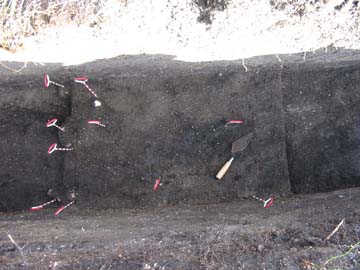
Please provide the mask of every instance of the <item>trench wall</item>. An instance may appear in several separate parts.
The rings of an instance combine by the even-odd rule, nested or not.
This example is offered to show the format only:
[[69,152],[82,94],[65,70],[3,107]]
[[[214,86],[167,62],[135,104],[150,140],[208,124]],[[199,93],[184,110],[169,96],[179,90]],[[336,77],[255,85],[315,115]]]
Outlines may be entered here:
[[[168,204],[191,203],[214,203],[239,199],[252,193],[261,196],[286,194],[290,192],[316,192],[359,185],[359,120],[358,111],[359,90],[357,84],[359,80],[357,61],[338,61],[336,65],[321,65],[317,61],[301,64],[290,59],[288,64],[255,59],[246,72],[241,62],[184,63],[161,57],[124,57],[73,67],[49,66],[45,68],[28,69],[22,74],[3,73],[0,84],[1,126],[0,210],[20,210],[47,200],[47,189],[54,189],[65,198],[67,190],[74,189],[78,192],[78,205],[86,207],[137,207]],[[230,170],[223,180],[216,180],[215,175],[219,169],[231,156],[231,142],[250,132],[254,132],[254,138],[246,149],[237,156]],[[98,94],[102,107],[93,107],[94,97],[81,85],[73,83],[73,77],[89,76],[88,84]],[[72,152],[47,154],[47,148],[53,142],[75,148]],[[65,88],[53,87],[43,88],[42,75],[47,72],[53,80],[64,84]],[[46,120],[56,116],[66,132],[45,127]],[[244,125],[225,128],[224,124],[226,119],[243,119]],[[155,192],[151,189],[159,176],[163,185]],[[88,120],[101,120],[105,127],[86,124]]]

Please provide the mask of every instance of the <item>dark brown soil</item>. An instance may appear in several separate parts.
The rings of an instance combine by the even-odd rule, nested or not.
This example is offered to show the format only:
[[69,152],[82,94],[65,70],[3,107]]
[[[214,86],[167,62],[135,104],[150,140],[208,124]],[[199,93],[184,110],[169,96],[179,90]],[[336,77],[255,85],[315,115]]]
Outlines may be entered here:
[[[247,61],[248,72],[240,61],[205,63],[182,63],[163,56],[122,57],[66,68],[54,65],[26,69],[18,74],[3,72],[0,77],[0,209],[0,269],[280,269],[359,269],[359,247],[355,248],[345,256],[325,265],[325,261],[333,256],[344,253],[359,241],[360,231],[359,223],[360,173],[359,54],[353,51],[330,51],[326,54],[312,54],[304,63],[302,55],[281,56],[281,64],[275,56],[253,58]],[[55,205],[46,210],[32,213],[26,212],[30,207],[49,200],[48,189],[61,199],[61,204],[69,202],[69,191],[77,192],[77,202],[57,217],[53,217]],[[251,132],[255,134],[248,147],[237,156],[228,174],[220,181],[214,178],[218,170],[231,156],[231,142]],[[93,108],[94,97],[83,86],[73,82],[76,76],[89,76],[88,84],[99,96],[102,106]],[[263,197],[275,196],[276,203],[269,209],[264,209],[259,201],[249,198],[251,194]],[[74,147],[73,152],[47,154],[47,147],[55,142],[64,147]],[[54,81],[64,84],[64,88],[54,87],[44,88],[42,80],[46,72]],[[45,127],[46,120],[57,117],[65,132]],[[243,119],[244,125],[224,128],[226,119]],[[346,224],[328,241],[323,241],[343,218]],[[101,120],[107,127],[89,126],[87,120]],[[163,185],[154,193],[153,186],[159,176]],[[20,247],[11,242],[10,234]]]
[[[236,201],[249,194],[265,196],[328,191],[336,189],[359,186],[360,126],[358,83],[360,79],[359,66],[356,51],[334,51],[323,54],[310,55],[305,63],[301,55],[284,57],[280,64],[275,57],[262,57],[247,60],[249,71],[245,70],[240,61],[205,63],[182,63],[163,56],[124,57],[64,68],[55,65],[25,70],[20,74],[3,73],[0,85],[0,123],[1,127],[0,156],[5,157],[0,164],[0,211],[23,210],[50,199],[47,194],[50,188],[65,199],[70,189],[78,192],[78,207],[115,208],[126,208],[195,203],[211,203]],[[255,135],[248,147],[237,156],[230,170],[222,181],[216,181],[215,176],[220,167],[231,157],[231,143],[252,131]],[[94,108],[92,95],[81,85],[73,82],[75,76],[89,76],[88,84],[98,95],[103,106]],[[72,152],[47,154],[47,148],[55,142],[64,147],[70,146],[74,148]],[[49,73],[51,80],[65,84],[65,89],[54,86],[44,88],[42,80],[44,73]],[[56,117],[67,132],[45,127],[46,120]],[[226,119],[242,119],[244,124],[229,128],[223,127]],[[86,120],[100,119],[107,127],[91,126]],[[159,176],[163,185],[155,194],[151,188]]]
[[[289,269],[293,270],[308,269],[330,269],[355,270],[360,268],[360,245],[347,255],[334,260],[325,266],[323,264],[327,259],[345,252],[360,240],[360,189],[348,189],[329,193],[278,198],[272,208],[264,209],[258,201],[247,199],[234,203],[184,206],[180,207],[161,207],[145,210],[139,209],[130,210],[116,209],[99,211],[75,207],[57,219],[52,216],[53,209],[35,213],[22,212],[2,215],[0,219],[0,257],[1,269],[123,269],[277,269]],[[346,222],[328,242],[324,240],[344,217]],[[9,233],[22,249],[22,254],[10,241],[7,235]]]

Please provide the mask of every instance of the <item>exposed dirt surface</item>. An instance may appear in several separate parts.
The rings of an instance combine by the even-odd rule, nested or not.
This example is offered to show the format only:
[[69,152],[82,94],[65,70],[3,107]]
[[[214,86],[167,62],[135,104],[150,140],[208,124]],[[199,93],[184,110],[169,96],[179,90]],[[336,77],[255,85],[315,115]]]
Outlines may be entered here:
[[[1,156],[5,157],[1,165],[0,210],[22,210],[50,199],[47,195],[48,189],[55,189],[65,199],[68,191],[76,189],[79,207],[137,207],[187,203],[211,203],[237,200],[248,194],[263,196],[287,194],[291,190],[297,193],[326,191],[359,185],[360,166],[358,162],[360,153],[358,104],[360,99],[359,82],[359,65],[354,51],[334,51],[323,54],[311,54],[304,63],[303,55],[281,57],[281,63],[275,56],[249,59],[246,66],[239,62],[187,63],[174,61],[166,57],[124,57],[73,67],[48,66],[31,70],[27,69],[20,74],[3,73],[0,85],[1,101]],[[251,132],[255,135],[247,148],[238,155],[226,176],[220,182],[215,179],[216,173],[231,156],[231,142]],[[93,107],[95,99],[83,84],[74,83],[74,76],[89,76],[88,84],[97,94],[103,106]],[[46,154],[51,143],[58,143],[59,147],[73,147],[75,151]],[[44,127],[47,120],[56,116],[66,132]],[[64,88],[52,85],[45,89],[42,81],[44,73],[49,73],[51,80],[65,84]],[[244,121],[242,125],[225,128],[223,123],[230,119],[240,119]],[[88,125],[87,120],[101,120],[107,127]],[[162,182],[161,188],[156,192],[151,189],[159,176]],[[332,60],[331,66],[326,62]]]
[[[296,71],[287,69],[285,78],[292,77],[290,73],[299,75],[296,79],[283,81],[286,126],[287,142],[287,154],[292,190],[296,193],[305,193],[315,191],[349,187],[360,183],[360,168],[359,164],[360,146],[360,114],[360,94],[358,84],[353,82],[358,81],[360,77],[359,69],[352,66],[345,66],[338,68],[325,68],[327,69],[317,68],[308,70],[298,67]],[[324,71],[327,78],[324,82],[322,75]]]
[[[360,240],[360,189],[347,189],[330,193],[282,198],[278,198],[272,208],[264,209],[258,201],[247,199],[235,203],[174,207],[160,207],[149,210],[123,210],[119,209],[99,211],[74,208],[60,217],[54,218],[50,209],[39,213],[24,213],[4,214],[0,216],[0,262],[2,270],[17,269],[130,269],[275,269],[305,270],[328,269],[355,270],[360,268],[360,246],[356,247],[346,256],[333,260],[324,267],[323,263],[330,258],[344,253]],[[346,221],[329,241],[324,240],[344,217]],[[9,233],[21,249],[22,254],[8,238]]]
[[[79,66],[67,67],[56,65],[24,69],[21,73],[12,73],[7,70],[0,74],[0,157],[0,252],[0,269],[286,269],[347,269],[354,270],[360,267],[358,243],[360,234],[359,215],[360,176],[359,55],[358,51],[339,51],[334,48],[326,53],[317,53],[261,57],[238,61],[191,63],[175,61],[167,56],[120,57]],[[251,132],[255,135],[248,147],[238,155],[229,171],[222,180],[215,180],[215,174],[231,156],[231,142]],[[43,211],[14,213],[49,200],[49,188],[61,201]],[[69,202],[69,193],[73,189],[77,194],[77,202],[55,218],[53,214],[55,206]],[[275,206],[264,210],[262,203],[251,198],[251,194],[265,197],[275,196]],[[73,82],[77,76],[89,76],[88,84],[99,97],[95,98],[83,85]],[[47,149],[54,141],[61,147],[73,147],[73,151],[48,154]],[[66,132],[44,126],[47,120],[55,117]],[[52,85],[44,87],[43,76],[46,72],[52,81],[64,84],[64,88]],[[292,196],[290,192],[301,193],[323,192],[341,188],[349,188],[330,193]],[[240,119],[245,122],[240,126],[224,127],[228,119]],[[345,222],[328,242],[324,240],[344,218]],[[87,120],[99,120],[106,126],[88,125]],[[154,192],[153,185],[160,176],[162,185]],[[102,106],[94,107],[95,100],[100,101]],[[348,252],[341,258],[330,258]]]

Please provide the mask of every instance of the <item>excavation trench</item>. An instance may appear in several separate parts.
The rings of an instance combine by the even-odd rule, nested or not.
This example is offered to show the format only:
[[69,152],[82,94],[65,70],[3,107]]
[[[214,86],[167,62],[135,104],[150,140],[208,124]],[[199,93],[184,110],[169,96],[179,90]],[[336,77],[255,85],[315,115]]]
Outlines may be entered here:
[[[266,195],[273,194],[320,192],[359,185],[360,121],[358,112],[360,104],[358,62],[343,60],[350,52],[330,52],[328,58],[336,57],[333,65],[325,64],[322,54],[305,62],[285,58],[283,63],[264,58],[263,63],[257,58],[248,60],[248,73],[241,62],[189,63],[178,62],[165,57],[128,57],[96,62],[80,66],[64,68],[54,66],[26,71],[20,74],[3,74],[1,86],[1,129],[2,145],[1,210],[21,210],[46,199],[47,189],[58,189],[60,193],[75,189],[78,194],[78,205],[85,207],[130,207],[188,203],[212,203],[236,200],[250,194]],[[251,132],[255,134],[248,147],[238,154],[229,171],[221,181],[215,180],[216,173],[231,156],[231,142]],[[90,78],[87,83],[97,94],[102,106],[93,106],[95,98],[84,85],[73,82],[73,77],[86,76]],[[47,148],[53,141],[64,147],[74,147],[74,152],[56,152],[48,156]],[[67,132],[45,127],[46,121],[55,116]],[[65,89],[52,85],[44,89],[42,77],[47,72],[51,80],[65,84]],[[242,120],[243,124],[225,127],[226,120]],[[157,192],[152,192],[156,178],[161,178],[162,186]],[[100,120],[106,127],[88,124],[87,120]]]
[[[360,186],[360,121],[359,60],[356,51],[335,51],[313,54],[304,60],[303,54],[276,57],[272,56],[260,57],[239,61],[188,63],[176,61],[166,56],[144,56],[122,57],[71,67],[51,65],[26,69],[17,74],[4,71],[0,76],[0,130],[1,134],[0,209],[7,212],[22,210],[49,200],[47,193],[52,188],[65,202],[70,189],[78,192],[76,206],[69,208],[67,218],[79,223],[83,218],[75,217],[84,209],[128,209],[166,207],[170,205],[178,207],[189,206],[191,214],[198,205],[211,205],[225,211],[224,220],[234,214],[233,206],[252,195],[266,197],[287,198],[293,194],[317,193]],[[195,236],[199,245],[210,245],[203,237],[213,232],[200,230],[199,219],[189,235],[168,234],[164,236],[154,220],[140,215],[132,218],[149,219],[155,230],[145,237],[158,237],[168,243],[179,236],[180,246]],[[222,180],[216,180],[215,175],[224,163],[231,158],[231,143],[252,131],[253,137],[249,145],[237,155],[229,171]],[[144,267],[145,261],[129,248],[133,261],[122,260],[129,268]],[[63,147],[73,147],[73,151],[48,154],[47,149],[54,142]],[[43,74],[49,74],[51,80],[64,84],[64,88],[51,85],[46,89],[43,85]],[[65,132],[45,127],[46,120],[55,117]],[[87,84],[99,97],[94,97],[85,86],[74,82],[74,77],[89,77]],[[45,211],[28,216],[29,221],[37,217],[45,222],[49,213]],[[318,245],[317,241],[299,236],[304,246]],[[225,127],[226,120],[243,120],[242,124]],[[201,260],[210,260],[203,250],[194,251]],[[172,266],[186,264],[186,260],[172,258]],[[4,227],[10,226],[11,217],[3,214]],[[106,127],[88,124],[88,120],[99,120]],[[161,178],[161,184],[155,192],[153,187],[157,178]],[[76,253],[90,248],[85,245],[75,247]],[[217,217],[206,226],[223,223]],[[172,213],[151,212],[160,218]],[[79,255],[85,261],[79,264],[84,267],[91,261]],[[326,231],[336,222],[327,220]],[[106,212],[104,218],[111,223],[111,214]],[[261,241],[276,241],[263,235]],[[7,258],[6,243],[1,254]],[[96,263],[101,267],[107,264],[99,259]],[[223,202],[231,203],[229,213]],[[95,100],[101,101],[101,106],[94,107]],[[213,264],[223,264],[212,257]],[[91,214],[86,218],[96,223]],[[260,214],[261,218],[268,219],[267,214]],[[51,235],[43,237],[46,244]],[[132,239],[128,231],[125,239]],[[283,209],[289,216],[292,211]],[[165,219],[166,226],[173,226]],[[77,232],[72,232],[78,241]],[[66,252],[73,248],[65,247]]]

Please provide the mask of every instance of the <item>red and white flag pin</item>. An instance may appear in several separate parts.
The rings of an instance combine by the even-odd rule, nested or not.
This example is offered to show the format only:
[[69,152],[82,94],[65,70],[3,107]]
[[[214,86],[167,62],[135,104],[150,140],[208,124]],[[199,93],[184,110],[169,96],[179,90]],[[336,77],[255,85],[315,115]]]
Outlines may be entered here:
[[253,198],[262,202],[263,202],[263,207],[265,208],[269,208],[273,205],[274,201],[274,198],[271,197],[267,199],[262,199],[253,195],[252,196]]
[[61,131],[65,131],[65,129],[61,127],[56,124],[58,120],[57,118],[52,118],[54,119],[49,120],[46,125],[46,127],[50,127],[53,126],[61,130]]
[[58,199],[54,199],[52,200],[37,206],[32,207],[28,210],[32,211],[36,211],[41,210],[45,207],[43,206],[46,206],[55,202],[59,200]]
[[100,120],[88,120],[87,123],[90,124],[98,125],[103,127],[107,127],[103,124],[102,124]]
[[86,83],[88,80],[88,78],[86,77],[78,77],[73,80],[77,83],[83,84],[92,95],[97,98],[98,96],[96,94]]
[[55,151],[71,151],[74,149],[72,148],[58,148],[56,143],[55,143],[51,145],[50,146],[48,149],[48,154],[52,154]]
[[161,185],[161,181],[159,177],[158,180],[157,178],[153,187],[153,191],[156,191],[159,187]]
[[60,87],[64,87],[64,86],[58,83],[51,81],[48,74],[45,74],[44,77],[44,85],[47,89],[51,83],[52,84]]
[[55,216],[59,215],[61,212],[67,208],[75,203],[75,200],[72,201],[64,206],[64,205],[59,207],[55,212],[54,215]]
[[243,121],[241,120],[229,120],[225,123],[225,127],[229,127],[231,126],[243,124]]

